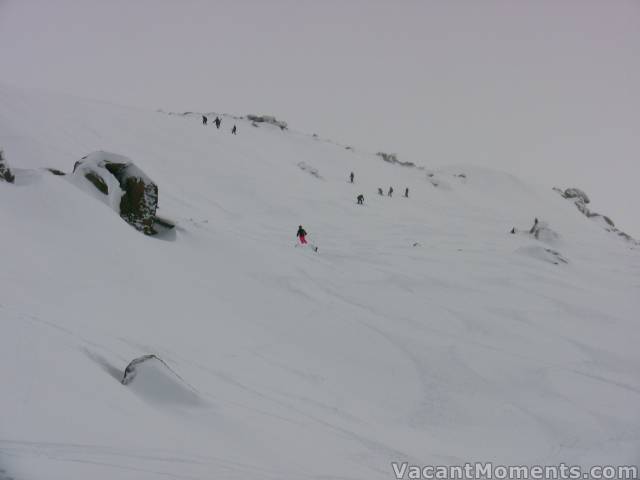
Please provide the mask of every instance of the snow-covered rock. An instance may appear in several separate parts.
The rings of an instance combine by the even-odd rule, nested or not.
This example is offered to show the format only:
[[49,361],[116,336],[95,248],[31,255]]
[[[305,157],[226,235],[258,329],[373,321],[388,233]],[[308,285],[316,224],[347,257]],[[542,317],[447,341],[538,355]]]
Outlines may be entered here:
[[185,405],[194,406],[203,405],[203,401],[199,397],[196,391],[189,385],[161,359],[154,354],[150,354],[135,358],[126,367],[121,383],[129,388],[145,400],[152,403],[168,405]]
[[590,200],[587,194],[583,190],[576,188],[567,188],[562,195],[566,198],[574,198],[580,201],[585,204],[589,204]]
[[540,221],[536,218],[533,224],[528,233],[536,239],[546,243],[552,244],[557,242],[560,238],[559,234],[549,227],[548,223],[544,221]]
[[98,151],[84,157],[74,165],[74,177],[90,183],[102,195],[102,199],[109,205],[128,223],[138,230],[148,235],[153,235],[157,233],[154,225],[158,203],[158,186],[130,160],[126,157],[108,152]]

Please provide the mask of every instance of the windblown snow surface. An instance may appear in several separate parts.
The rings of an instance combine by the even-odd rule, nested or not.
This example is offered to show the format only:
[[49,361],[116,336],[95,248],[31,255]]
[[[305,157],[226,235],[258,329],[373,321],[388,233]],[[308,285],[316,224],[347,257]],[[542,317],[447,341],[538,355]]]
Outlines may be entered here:
[[[461,465],[472,460],[505,464],[637,464],[640,457],[640,260],[638,248],[610,234],[546,186],[539,187],[503,173],[467,166],[438,168],[438,158],[421,158],[422,169],[388,164],[375,155],[295,131],[223,117],[222,129],[202,125],[199,115],[172,115],[0,86],[0,147],[17,177],[15,185],[0,182],[0,472],[13,479],[395,479],[390,462]],[[75,161],[99,149],[128,157],[159,185],[159,214],[177,223],[172,236],[146,237],[125,223],[117,213],[66,176],[53,176],[45,166],[71,173]],[[126,386],[120,383],[124,369],[133,358],[156,354],[170,370],[156,366]],[[510,228],[528,229],[536,216],[558,235],[547,244]],[[319,251],[294,246],[298,224],[305,226]],[[393,198],[377,196],[377,188],[395,187]],[[365,194],[365,206],[355,204],[358,193]],[[355,172],[355,185],[347,183],[350,170]],[[229,134],[235,122],[239,135]]]

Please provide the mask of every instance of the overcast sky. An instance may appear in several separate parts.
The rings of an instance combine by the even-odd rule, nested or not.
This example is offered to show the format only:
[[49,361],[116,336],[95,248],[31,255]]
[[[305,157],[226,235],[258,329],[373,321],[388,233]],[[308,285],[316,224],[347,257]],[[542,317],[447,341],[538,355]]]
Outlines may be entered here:
[[300,0],[282,1],[254,0],[0,0],[0,81],[64,92],[129,105],[176,110],[215,110],[233,113],[267,113],[286,119],[293,128],[318,134],[372,151],[385,150],[430,167],[454,163],[471,163],[500,168],[541,184],[582,187],[592,197],[593,209],[611,216],[621,228],[640,238],[637,185],[640,179],[640,1],[611,0],[449,1]]

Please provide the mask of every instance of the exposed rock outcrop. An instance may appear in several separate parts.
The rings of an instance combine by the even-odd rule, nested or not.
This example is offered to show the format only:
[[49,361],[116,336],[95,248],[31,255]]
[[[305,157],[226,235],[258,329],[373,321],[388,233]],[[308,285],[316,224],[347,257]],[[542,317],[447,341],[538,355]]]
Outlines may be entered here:
[[14,183],[15,177],[6,162],[4,158],[4,154],[2,150],[0,150],[0,180],[5,181],[9,183]]
[[383,152],[378,152],[376,155],[383,159],[385,162],[402,166],[407,167],[416,167],[415,163],[407,161],[401,161],[398,159],[396,154]]
[[579,211],[588,218],[598,223],[606,230],[635,245],[640,245],[640,242],[624,232],[615,227],[614,223],[610,217],[597,213],[591,211],[587,206],[590,202],[588,195],[583,191],[577,188],[568,188],[564,190],[554,186],[553,190],[560,194],[564,199],[572,200]]
[[278,120],[273,116],[265,115],[260,115],[248,114],[246,117],[247,119],[255,124],[264,123],[272,125],[278,127],[282,130],[288,129],[287,122]]
[[566,198],[574,198],[579,200],[583,203],[586,204],[590,203],[590,199],[585,192],[577,188],[566,188],[562,195]]

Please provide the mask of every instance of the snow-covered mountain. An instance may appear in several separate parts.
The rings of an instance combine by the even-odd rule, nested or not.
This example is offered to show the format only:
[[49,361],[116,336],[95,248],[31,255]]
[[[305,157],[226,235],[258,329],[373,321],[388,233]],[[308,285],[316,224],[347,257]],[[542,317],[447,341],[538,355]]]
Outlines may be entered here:
[[[470,166],[438,168],[438,158],[417,159],[422,168],[388,163],[379,156],[266,122],[222,116],[222,128],[202,125],[200,114],[168,114],[0,86],[0,145],[16,183],[0,182],[0,473],[14,479],[395,479],[390,463],[461,464],[470,461],[533,464],[637,464],[640,459],[640,257],[638,247],[583,215],[569,199],[506,174]],[[176,225],[170,232],[154,237],[135,230],[73,170],[75,162],[97,150],[125,156],[158,185],[158,214]],[[295,231],[302,223],[319,252],[296,246]],[[120,382],[131,359],[155,354],[140,365],[125,386]],[[538,235],[528,233],[536,217]],[[364,206],[355,204],[359,193],[365,196]]]

